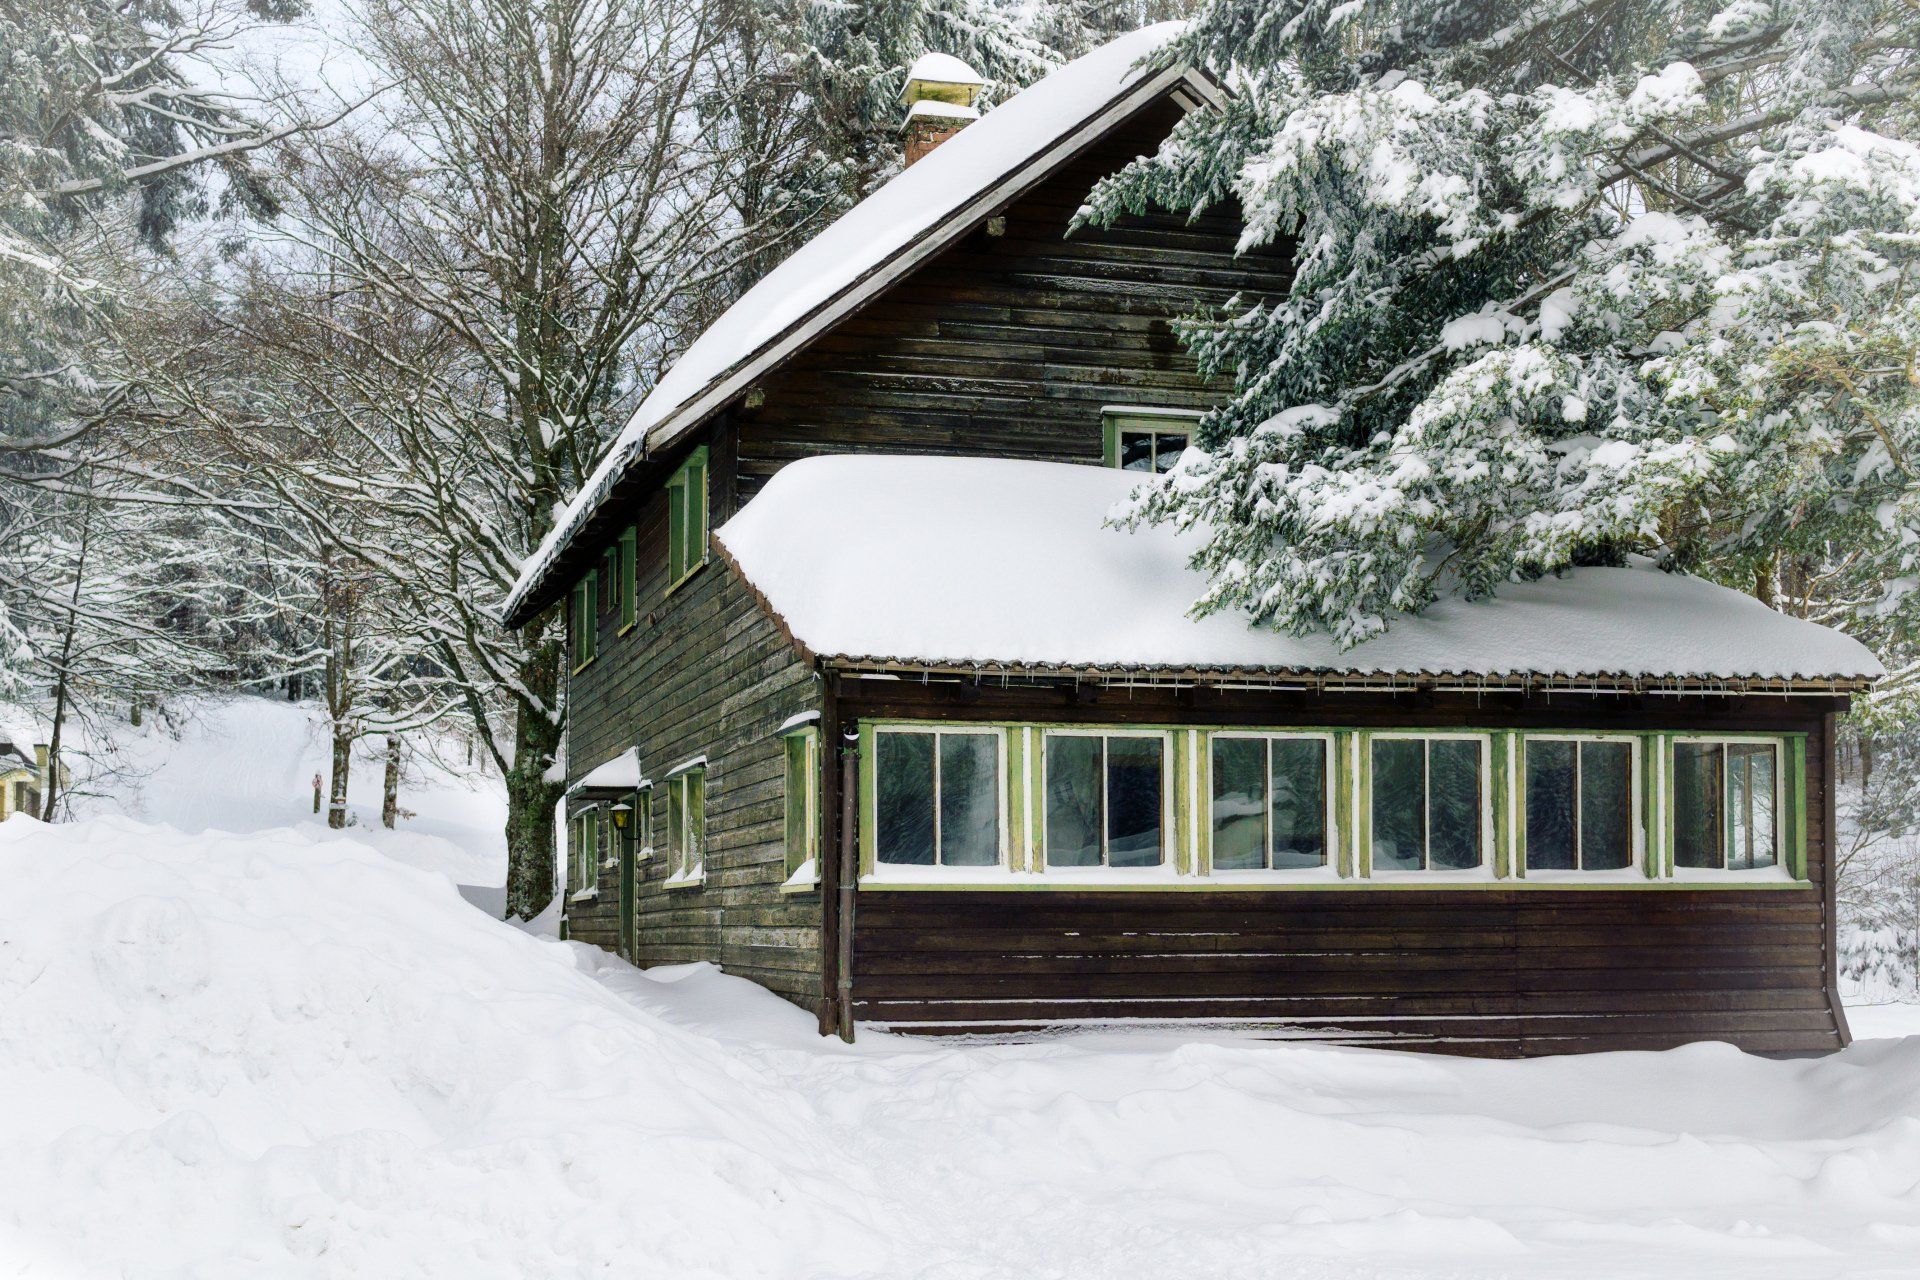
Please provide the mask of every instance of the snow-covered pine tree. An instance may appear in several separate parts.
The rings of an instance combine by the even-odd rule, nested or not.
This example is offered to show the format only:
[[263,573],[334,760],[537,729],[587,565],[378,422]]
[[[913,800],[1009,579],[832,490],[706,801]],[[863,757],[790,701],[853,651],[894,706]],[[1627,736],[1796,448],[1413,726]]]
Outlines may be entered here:
[[1295,243],[1295,276],[1288,296],[1195,318],[1184,332],[1205,367],[1234,377],[1239,395],[1206,420],[1172,485],[1135,506],[1134,517],[1205,528],[1206,609],[1238,608],[1267,623],[1361,641],[1446,592],[1485,593],[1502,581],[1645,552],[1672,567],[1698,567],[1859,629],[1914,636],[1920,606],[1920,385],[1912,375],[1920,345],[1920,152],[1910,143],[1920,71],[1920,8],[1894,0],[1211,0],[1171,55],[1196,59],[1233,87],[1226,109],[1192,115],[1157,152],[1099,186],[1082,216],[1101,221],[1150,204],[1192,209],[1238,200],[1248,245]]

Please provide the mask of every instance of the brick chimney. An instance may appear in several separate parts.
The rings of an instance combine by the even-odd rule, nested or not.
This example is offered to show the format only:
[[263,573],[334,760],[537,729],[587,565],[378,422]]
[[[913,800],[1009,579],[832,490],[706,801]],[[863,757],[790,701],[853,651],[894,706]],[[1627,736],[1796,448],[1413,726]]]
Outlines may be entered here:
[[901,102],[909,108],[902,126],[905,164],[910,166],[981,115],[973,103],[986,82],[959,58],[932,52],[918,59],[910,69]]

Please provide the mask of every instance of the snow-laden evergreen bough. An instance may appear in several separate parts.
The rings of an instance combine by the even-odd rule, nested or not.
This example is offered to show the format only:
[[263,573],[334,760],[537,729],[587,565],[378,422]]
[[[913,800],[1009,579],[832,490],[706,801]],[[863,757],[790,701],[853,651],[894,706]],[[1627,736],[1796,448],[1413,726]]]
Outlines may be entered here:
[[1242,248],[1297,243],[1288,296],[1194,318],[1183,330],[1206,369],[1234,377],[1239,395],[1208,418],[1171,485],[1136,501],[1129,516],[1207,529],[1201,560],[1214,584],[1200,609],[1243,608],[1263,622],[1360,641],[1447,591],[1481,594],[1503,581],[1642,552],[1783,596],[1869,637],[1900,634],[1920,607],[1920,508],[1914,359],[1920,319],[1912,293],[1920,222],[1920,153],[1911,142],[1920,11],[1898,0],[1543,0],[1212,1],[1170,54],[1208,66],[1234,90],[1224,110],[1191,115],[1158,150],[1096,188],[1081,218],[1100,222],[1155,204],[1196,210],[1237,199],[1246,214]]

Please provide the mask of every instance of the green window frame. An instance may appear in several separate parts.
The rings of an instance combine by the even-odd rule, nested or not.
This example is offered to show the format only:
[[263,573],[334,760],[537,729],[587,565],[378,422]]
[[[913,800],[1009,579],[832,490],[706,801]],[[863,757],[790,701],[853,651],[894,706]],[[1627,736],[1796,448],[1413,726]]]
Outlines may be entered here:
[[[1627,733],[1548,731],[1522,734],[1513,808],[1517,820],[1516,867],[1522,877],[1645,876],[1647,850],[1644,835],[1644,752],[1641,737]],[[1571,779],[1563,818],[1569,865],[1551,865],[1548,859],[1558,860],[1557,842],[1544,824],[1555,797],[1547,791],[1547,768],[1565,768]],[[1611,798],[1623,807],[1608,815],[1601,790],[1611,766],[1609,757],[1617,757],[1622,748],[1625,754],[1624,790]],[[1624,861],[1610,861],[1608,827],[1616,827],[1624,845]]]
[[668,522],[668,592],[673,591],[707,562],[709,501],[708,484],[708,448],[701,445],[695,449],[667,483]]
[[[1493,765],[1490,734],[1482,732],[1395,730],[1368,733],[1361,763],[1364,774],[1363,820],[1366,824],[1364,875],[1368,878],[1485,878],[1493,872],[1494,828],[1491,800]],[[1472,813],[1474,862],[1467,864],[1435,864],[1435,832],[1460,825],[1457,801],[1450,805],[1444,795],[1436,811],[1434,781],[1436,769],[1453,778],[1467,757],[1452,744],[1471,743],[1475,778]],[[1395,817],[1409,820],[1409,834],[1416,842],[1417,866],[1382,866],[1383,830]],[[1407,748],[1418,744],[1419,802],[1396,815],[1394,804],[1407,794],[1397,789],[1382,760],[1389,753],[1400,757],[1400,768],[1413,764],[1415,756]],[[1436,756],[1436,743],[1443,748]]]
[[569,609],[569,646],[572,672],[576,674],[592,662],[597,655],[598,612],[596,606],[596,588],[597,572],[586,574],[575,584]]
[[670,869],[667,885],[673,888],[694,886],[702,883],[705,873],[706,839],[706,768],[703,763],[683,767],[666,781],[668,793],[668,838]]
[[1197,411],[1129,406],[1107,406],[1103,411],[1103,462],[1107,467],[1164,474],[1190,443],[1194,429],[1202,415]]
[[[1710,878],[1757,873],[1805,879],[1805,805],[1804,742],[1773,735],[1682,734],[1671,737],[1666,764],[1666,867],[1672,878]],[[1700,840],[1689,840],[1688,829],[1697,817],[1710,829],[1710,860],[1700,861]],[[1763,799],[1755,796],[1755,786],[1764,780],[1768,793]],[[1765,849],[1761,847],[1755,831],[1764,823]]]
[[637,621],[637,527],[630,526],[622,532],[618,544],[619,629],[623,633],[631,629]]
[[[1295,874],[1322,877],[1337,866],[1338,755],[1334,733],[1302,730],[1270,731],[1213,730],[1206,734],[1206,784],[1198,794],[1207,841],[1209,873],[1216,876]],[[1303,849],[1305,831],[1296,837],[1281,828],[1294,826],[1306,796],[1310,795],[1318,827],[1318,858],[1309,862]],[[1297,789],[1299,769],[1311,758],[1319,774],[1310,793],[1293,792],[1296,803],[1284,807],[1278,802],[1283,771]],[[1257,811],[1247,809],[1251,798],[1243,791],[1222,791],[1252,778],[1245,771],[1256,764],[1261,788]],[[1228,865],[1249,860],[1248,853],[1234,850],[1257,831],[1257,865]],[[1231,807],[1223,813],[1223,802],[1232,798]]]
[[[1041,739],[1041,789],[1036,807],[1040,816],[1040,865],[1049,873],[1065,870],[1138,872],[1171,869],[1175,848],[1173,766],[1175,744],[1172,733],[1163,729],[1101,728],[1047,728]],[[1130,786],[1116,799],[1114,785],[1116,769],[1139,775],[1147,764],[1146,743],[1157,748],[1157,786],[1152,797],[1152,828],[1143,823],[1145,794]],[[1098,794],[1076,787],[1068,769],[1091,762],[1098,780]],[[1151,830],[1157,837],[1152,860],[1140,859],[1128,846]],[[1076,815],[1082,820],[1078,846],[1068,846],[1068,818]],[[1098,861],[1069,861],[1067,855],[1092,849]],[[1116,850],[1116,827],[1122,848]]]
[[650,783],[640,787],[632,794],[631,803],[633,807],[632,824],[632,841],[638,859],[646,859],[655,852],[654,817],[653,813],[654,787]]
[[782,742],[784,777],[783,837],[787,880],[791,881],[810,865],[814,868],[813,879],[818,880],[820,735],[817,728],[810,726],[785,733]]
[[576,814],[573,822],[569,853],[569,897],[575,901],[597,895],[601,842],[599,812],[596,808],[587,808]]
[[[998,726],[953,724],[880,725],[865,738],[869,764],[872,863],[889,874],[911,876],[931,870],[977,875],[1006,868],[1008,855],[1007,750],[1004,733]],[[991,818],[992,829],[988,840],[981,842],[982,818]],[[982,784],[981,768],[984,762],[991,770]],[[949,828],[972,835],[960,834],[949,840]]]

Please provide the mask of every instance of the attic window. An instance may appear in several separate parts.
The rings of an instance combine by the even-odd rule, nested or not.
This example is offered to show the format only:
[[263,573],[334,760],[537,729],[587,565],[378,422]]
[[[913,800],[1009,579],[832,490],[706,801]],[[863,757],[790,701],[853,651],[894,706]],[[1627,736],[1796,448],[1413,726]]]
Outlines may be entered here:
[[668,592],[672,590],[704,564],[707,558],[708,490],[708,449],[703,446],[696,448],[668,483]]
[[1188,445],[1193,427],[1201,416],[1200,411],[1138,406],[1107,406],[1102,410],[1104,439],[1103,455],[1106,465],[1125,470],[1162,473],[1170,471]]

